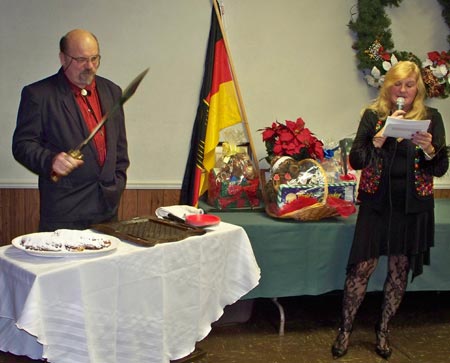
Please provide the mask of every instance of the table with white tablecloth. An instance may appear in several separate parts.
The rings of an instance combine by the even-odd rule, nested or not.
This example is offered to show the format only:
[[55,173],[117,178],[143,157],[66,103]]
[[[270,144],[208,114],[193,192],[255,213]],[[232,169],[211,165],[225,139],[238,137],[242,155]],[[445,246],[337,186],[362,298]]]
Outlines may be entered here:
[[195,343],[207,336],[211,329],[211,324],[221,316],[225,306],[233,303],[257,286],[260,276],[260,270],[256,262],[249,239],[241,227],[223,222],[216,226],[208,228],[208,232],[200,236],[193,236],[180,241],[161,244],[149,248],[122,241],[116,250],[103,255],[95,256],[54,258],[33,256],[11,245],[0,247],[0,350],[37,359],[46,358],[53,363],[164,363],[187,356],[195,349]]

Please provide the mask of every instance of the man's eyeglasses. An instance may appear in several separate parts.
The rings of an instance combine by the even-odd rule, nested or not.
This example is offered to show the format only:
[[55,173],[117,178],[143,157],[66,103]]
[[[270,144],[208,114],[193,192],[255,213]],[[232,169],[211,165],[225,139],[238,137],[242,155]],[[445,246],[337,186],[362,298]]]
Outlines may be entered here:
[[100,54],[89,57],[73,57],[69,55],[66,53],[64,53],[65,55],[69,57],[76,62],[81,65],[84,65],[90,62],[95,65],[98,65],[100,62],[101,56]]

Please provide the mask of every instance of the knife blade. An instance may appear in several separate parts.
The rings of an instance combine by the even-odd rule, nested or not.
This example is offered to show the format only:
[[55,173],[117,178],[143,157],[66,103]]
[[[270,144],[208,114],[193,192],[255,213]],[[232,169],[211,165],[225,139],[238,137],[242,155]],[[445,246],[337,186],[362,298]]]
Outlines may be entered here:
[[[121,98],[115,103],[109,111],[107,111],[95,128],[91,132],[89,136],[79,144],[76,148],[72,149],[67,152],[73,158],[81,160],[83,157],[81,150],[90,142],[103,126],[109,119],[113,113],[120,109],[126,101],[128,101],[135,92],[141,82],[148,72],[150,68],[147,68],[137,76],[133,79],[126,89],[122,93]],[[52,173],[51,178],[56,183],[61,177],[55,173]]]
[[82,156],[81,150],[90,142],[103,126],[109,119],[113,113],[115,113],[124,103],[130,99],[149,70],[148,68],[142,72],[134,79],[131,82],[128,86],[123,92],[121,97],[118,102],[116,102],[108,112],[103,116],[101,120],[97,125],[91,132],[89,136],[84,140],[74,149],[69,150],[68,153],[71,156],[78,159],[82,159],[83,155]]

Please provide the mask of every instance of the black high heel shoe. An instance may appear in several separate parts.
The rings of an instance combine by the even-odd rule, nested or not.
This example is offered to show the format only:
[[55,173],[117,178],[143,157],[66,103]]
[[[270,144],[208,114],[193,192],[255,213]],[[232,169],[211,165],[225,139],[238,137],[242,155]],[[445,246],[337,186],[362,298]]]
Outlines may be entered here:
[[375,351],[379,356],[386,360],[390,357],[392,353],[392,349],[390,348],[389,339],[389,330],[383,330],[381,329],[379,324],[375,325],[376,341]]
[[352,332],[352,329],[348,330],[346,330],[343,328],[339,328],[339,331],[337,336],[331,348],[331,352],[334,359],[337,359],[342,357],[347,354],[350,336]]

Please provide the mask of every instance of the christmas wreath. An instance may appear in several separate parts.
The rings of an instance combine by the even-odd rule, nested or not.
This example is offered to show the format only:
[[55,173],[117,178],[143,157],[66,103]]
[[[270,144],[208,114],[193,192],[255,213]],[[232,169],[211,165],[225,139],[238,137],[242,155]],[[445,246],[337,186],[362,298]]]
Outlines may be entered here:
[[[363,73],[365,79],[369,85],[377,88],[382,85],[385,73],[397,62],[403,60],[415,61],[421,68],[423,77],[426,87],[428,97],[447,98],[450,94],[450,50],[444,51],[431,51],[427,53],[427,57],[423,61],[412,52],[395,50],[390,28],[391,22],[385,11],[385,6],[399,6],[402,0],[357,0],[358,16],[356,20],[351,20],[348,25],[351,30],[356,33],[357,38],[353,45],[358,61],[358,67]],[[445,22],[450,28],[450,0],[437,0],[443,7],[442,14]],[[446,38],[450,44],[450,35]]]

